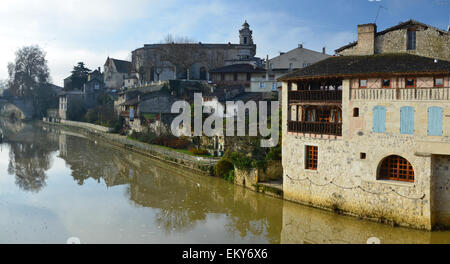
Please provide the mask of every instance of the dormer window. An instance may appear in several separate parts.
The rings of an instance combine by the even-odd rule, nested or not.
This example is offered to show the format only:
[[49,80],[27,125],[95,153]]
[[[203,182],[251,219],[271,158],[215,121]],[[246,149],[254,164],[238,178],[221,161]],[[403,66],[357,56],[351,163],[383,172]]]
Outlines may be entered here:
[[415,50],[416,48],[416,28],[409,28],[407,32],[407,49],[410,50]]
[[443,87],[444,85],[444,79],[441,77],[436,77],[438,78],[434,78],[434,87]]

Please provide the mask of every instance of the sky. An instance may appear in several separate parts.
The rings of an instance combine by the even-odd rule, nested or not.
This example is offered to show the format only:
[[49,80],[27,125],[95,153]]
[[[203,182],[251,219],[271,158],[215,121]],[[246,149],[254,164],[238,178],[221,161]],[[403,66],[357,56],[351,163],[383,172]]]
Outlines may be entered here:
[[0,80],[8,78],[7,63],[14,61],[16,50],[23,46],[38,45],[45,51],[53,84],[62,86],[64,78],[70,75],[73,66],[82,60],[90,70],[102,67],[108,56],[119,59],[131,60],[131,51],[146,44],[159,43],[169,34],[174,36],[185,37],[204,43],[238,43],[240,27],[246,19],[253,31],[253,38],[257,46],[257,56],[263,58],[276,56],[280,53],[296,48],[301,42],[305,48],[320,51],[325,47],[328,54],[334,54],[334,50],[357,39],[356,28],[357,24],[373,23],[379,10],[377,21],[378,30],[382,30],[411,18],[445,30],[450,23],[450,0],[277,0],[249,0],[245,1],[227,0],[197,1],[183,0],[0,0]]

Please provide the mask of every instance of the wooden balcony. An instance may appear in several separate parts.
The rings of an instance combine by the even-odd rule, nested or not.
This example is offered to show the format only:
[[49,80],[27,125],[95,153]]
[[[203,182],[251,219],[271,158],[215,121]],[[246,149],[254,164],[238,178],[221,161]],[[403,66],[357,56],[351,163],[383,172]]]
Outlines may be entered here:
[[288,91],[288,101],[291,102],[336,102],[341,103],[342,101],[342,91],[340,90],[331,90],[333,91],[325,90],[296,90],[292,91]]
[[288,121],[288,132],[301,133],[321,134],[325,135],[329,135],[342,136],[342,123],[317,122],[312,122],[292,121]]
[[450,100],[450,87],[445,87],[441,88],[378,88],[374,89],[370,88],[351,89],[351,100],[362,100],[385,101],[401,100],[408,101],[417,101],[440,100]]

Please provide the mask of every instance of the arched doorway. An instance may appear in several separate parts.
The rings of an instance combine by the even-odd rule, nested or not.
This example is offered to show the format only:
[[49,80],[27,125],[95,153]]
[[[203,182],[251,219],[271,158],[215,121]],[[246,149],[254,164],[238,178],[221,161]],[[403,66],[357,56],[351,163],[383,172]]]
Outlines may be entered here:
[[207,80],[207,72],[206,67],[201,67],[199,71],[200,72],[199,76],[200,75],[199,77],[201,77],[198,79],[203,80]]
[[414,171],[412,166],[409,161],[402,157],[397,155],[391,155],[382,160],[379,170],[378,177],[379,179],[383,179],[394,180],[399,181],[414,182]]

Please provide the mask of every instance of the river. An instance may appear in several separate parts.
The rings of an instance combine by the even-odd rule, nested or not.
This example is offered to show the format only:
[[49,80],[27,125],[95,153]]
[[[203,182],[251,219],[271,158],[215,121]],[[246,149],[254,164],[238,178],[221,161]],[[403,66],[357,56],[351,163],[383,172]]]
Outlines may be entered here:
[[0,243],[65,243],[70,238],[75,238],[84,243],[366,243],[369,238],[376,237],[382,243],[450,243],[450,232],[429,232],[390,226],[366,221],[300,205],[256,193],[231,184],[219,178],[198,175],[107,144],[86,138],[82,135],[61,129],[25,123],[11,123],[0,120],[5,139],[0,145]]

